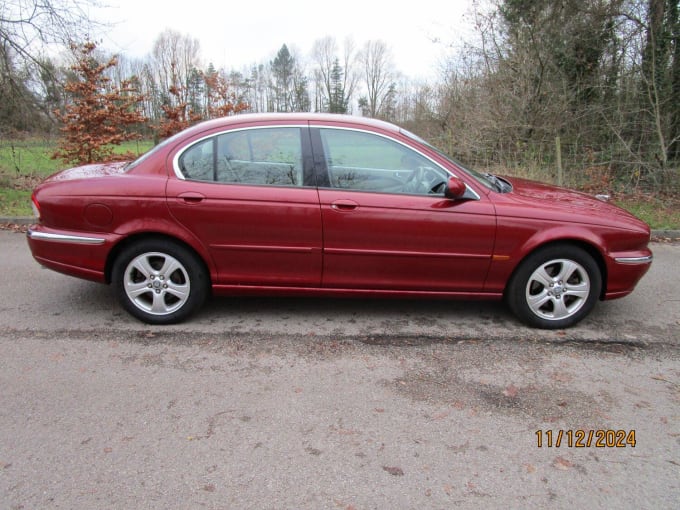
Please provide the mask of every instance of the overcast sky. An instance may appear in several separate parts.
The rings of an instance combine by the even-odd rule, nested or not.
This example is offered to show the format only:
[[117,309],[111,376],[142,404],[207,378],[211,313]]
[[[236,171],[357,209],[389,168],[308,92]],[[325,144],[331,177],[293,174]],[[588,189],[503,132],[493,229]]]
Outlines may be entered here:
[[[469,13],[470,0],[417,0],[409,2],[358,0],[323,1],[303,0],[162,0],[104,0],[109,7],[92,12],[97,19],[113,25],[103,39],[103,47],[113,52],[121,52],[131,57],[143,57],[150,53],[154,41],[163,30],[170,28],[199,39],[205,65],[210,61],[218,68],[242,70],[244,66],[270,61],[284,43],[306,58],[315,40],[328,36],[334,36],[340,46],[349,35],[359,47],[367,40],[382,39],[391,48],[396,68],[410,78],[430,79],[436,76],[448,43],[459,43],[465,33],[472,31]],[[434,43],[432,39],[439,39],[442,43]]]

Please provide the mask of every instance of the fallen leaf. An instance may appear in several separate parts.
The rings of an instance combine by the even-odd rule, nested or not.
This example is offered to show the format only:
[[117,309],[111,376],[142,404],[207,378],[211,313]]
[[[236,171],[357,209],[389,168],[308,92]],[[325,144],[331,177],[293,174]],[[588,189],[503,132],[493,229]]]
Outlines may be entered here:
[[573,379],[572,375],[566,372],[556,371],[551,375],[551,379],[558,382],[571,382]]
[[404,474],[403,470],[399,467],[395,467],[383,466],[383,470],[394,476],[403,476]]
[[448,417],[451,413],[450,409],[433,415],[432,418],[432,419],[437,420],[441,420]]
[[561,470],[567,470],[573,467],[573,463],[570,461],[562,457],[557,457],[553,463],[553,466]]

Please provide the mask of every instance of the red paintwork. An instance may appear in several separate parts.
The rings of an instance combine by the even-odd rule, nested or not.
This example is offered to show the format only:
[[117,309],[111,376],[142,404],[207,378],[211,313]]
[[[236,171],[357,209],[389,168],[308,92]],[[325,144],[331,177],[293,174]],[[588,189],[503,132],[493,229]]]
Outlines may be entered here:
[[[491,192],[442,156],[386,123],[347,116],[295,115],[244,115],[206,122],[186,130],[127,172],[121,164],[93,165],[67,170],[50,177],[33,192],[41,211],[40,223],[31,228],[34,232],[95,237],[105,240],[101,245],[70,244],[28,238],[33,255],[43,265],[66,274],[102,282],[109,281],[111,262],[119,245],[134,236],[162,235],[180,240],[197,252],[207,265],[215,293],[309,294],[499,298],[517,265],[533,250],[548,243],[563,241],[578,243],[593,252],[604,271],[603,298],[618,298],[631,292],[650,264],[626,265],[615,262],[616,257],[647,257],[650,227],[621,209],[580,193],[508,177],[515,189],[509,193]],[[418,150],[461,178],[479,196],[479,200],[452,200],[439,196],[396,195],[326,189],[213,184],[180,180],[173,171],[173,157],[188,143],[228,129],[267,125],[333,126],[371,131],[386,135]]]

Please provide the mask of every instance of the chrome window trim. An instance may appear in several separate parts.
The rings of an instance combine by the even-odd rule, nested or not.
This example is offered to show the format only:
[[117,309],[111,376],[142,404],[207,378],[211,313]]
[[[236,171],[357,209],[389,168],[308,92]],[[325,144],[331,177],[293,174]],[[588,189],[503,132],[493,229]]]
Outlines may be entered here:
[[[184,153],[192,147],[197,144],[208,139],[229,133],[233,133],[241,131],[246,131],[256,129],[289,128],[294,128],[303,129],[309,127],[307,123],[303,124],[279,124],[255,126],[227,129],[209,134],[193,141],[175,154],[172,164],[175,175],[180,180],[196,182],[205,182],[217,184],[239,184],[237,183],[227,183],[211,181],[199,181],[192,179],[187,179],[182,173],[179,167],[179,160]],[[301,138],[301,151],[303,151]],[[304,159],[304,153],[302,153],[303,161]],[[300,187],[309,187],[307,186],[297,186]]]
[[100,245],[106,243],[104,238],[82,236],[63,234],[58,234],[42,232],[38,232],[28,229],[27,236],[32,239],[47,241],[52,242],[77,244],[92,245]]

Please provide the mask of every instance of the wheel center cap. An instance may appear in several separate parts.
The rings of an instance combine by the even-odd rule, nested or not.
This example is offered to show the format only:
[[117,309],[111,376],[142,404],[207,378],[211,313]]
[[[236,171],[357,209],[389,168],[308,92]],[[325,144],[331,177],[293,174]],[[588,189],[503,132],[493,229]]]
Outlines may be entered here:
[[154,289],[160,289],[162,285],[160,281],[158,280],[154,280],[152,284]]

